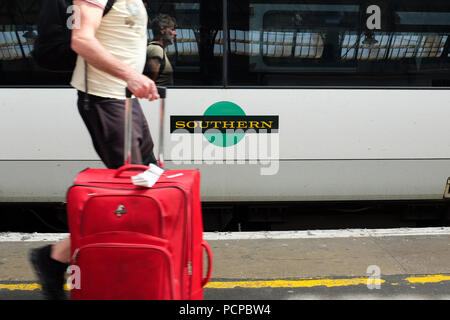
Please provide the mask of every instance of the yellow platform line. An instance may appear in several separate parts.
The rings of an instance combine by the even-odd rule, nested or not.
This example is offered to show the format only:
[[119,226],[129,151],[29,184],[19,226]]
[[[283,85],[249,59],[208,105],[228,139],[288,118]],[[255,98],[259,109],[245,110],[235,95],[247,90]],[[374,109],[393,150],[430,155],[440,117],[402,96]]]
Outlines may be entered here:
[[[223,289],[227,289],[239,287],[244,288],[263,288],[267,287],[274,288],[307,288],[319,286],[334,287],[338,287],[358,285],[367,285],[368,281],[368,278],[360,278],[338,279],[328,279],[324,278],[322,279],[312,279],[290,280],[279,280],[257,281],[216,282],[211,282],[207,284],[206,288]],[[380,284],[385,282],[385,280],[380,279]]]
[[[363,285],[372,284],[376,284],[374,279],[370,279],[367,277],[358,277],[356,278],[343,278],[339,279],[327,278],[307,278],[295,280],[269,280],[247,281],[214,281],[207,284],[205,288],[216,289],[230,289],[239,287],[244,288],[308,288],[321,286],[330,287],[341,287]],[[410,276],[403,279],[403,281],[422,284],[431,283],[437,283],[445,281],[450,281],[450,275],[423,275],[419,276]],[[6,290],[15,291],[13,290],[26,291],[41,290],[41,285],[37,283],[18,283],[14,284],[0,284],[0,290]],[[400,285],[399,281],[391,283],[386,283],[386,280],[380,279],[378,284],[393,285]],[[68,286],[65,284],[65,290],[69,290]]]
[[31,291],[39,289],[40,290],[41,289],[41,285],[36,283],[32,283],[30,284],[0,284],[0,290],[4,289],[14,291],[14,290],[27,291]]
[[436,283],[444,281],[450,281],[450,276],[446,275],[424,275],[426,276],[421,276],[409,277],[405,279],[407,281],[411,283],[422,283],[420,284],[429,283]]

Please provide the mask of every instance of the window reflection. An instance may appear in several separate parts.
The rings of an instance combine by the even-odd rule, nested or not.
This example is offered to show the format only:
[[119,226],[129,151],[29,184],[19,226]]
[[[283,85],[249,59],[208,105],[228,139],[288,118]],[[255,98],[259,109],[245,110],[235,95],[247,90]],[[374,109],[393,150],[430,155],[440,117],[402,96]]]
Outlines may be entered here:
[[34,40],[37,34],[37,30],[36,26],[24,26],[24,27],[13,25],[0,25],[0,60],[13,60],[30,58],[33,47]]
[[[382,8],[383,26],[380,30],[368,30],[366,26],[364,1],[356,1],[352,4],[347,1],[326,1],[322,3],[307,1],[261,1],[246,1],[248,16],[247,24],[240,22],[230,24],[230,51],[232,62],[230,78],[232,83],[242,85],[248,84],[253,85],[330,85],[334,86],[351,85],[374,85],[417,86],[450,85],[449,62],[450,7],[442,6],[441,1],[430,0],[428,4],[413,0],[406,5],[409,11],[405,11],[405,2],[393,0],[390,5]],[[239,1],[239,10],[245,10],[243,1]],[[383,77],[391,77],[384,82]]]
[[[224,52],[224,32],[222,28],[222,0],[143,0],[147,7],[150,18],[159,13],[166,13],[177,18],[177,37],[174,43],[167,48],[167,54],[174,68],[175,85],[187,85],[314,86],[450,86],[450,38],[450,4],[444,0],[393,0],[381,2],[382,30],[368,30],[366,26],[365,6],[368,2],[364,0],[228,0],[228,52]],[[67,85],[70,79],[70,73],[52,73],[38,67],[31,57],[34,40],[37,34],[37,18],[42,0],[0,0],[0,84],[20,84]],[[228,74],[223,75],[224,54],[228,57]],[[150,27],[147,35],[152,38]]]
[[[218,55],[214,55],[213,48],[208,44],[214,42],[214,36],[222,29],[222,13],[221,8],[222,0],[185,0],[181,1],[161,0],[143,0],[150,18],[160,13],[166,13],[176,18],[177,22],[177,37],[174,43],[167,48],[167,56],[171,61],[174,68],[174,75],[175,85],[220,85],[222,80],[222,69],[223,51]],[[31,54],[37,33],[37,23],[42,0],[0,0],[0,85],[68,85],[71,77],[71,72],[51,72],[41,68],[34,63]],[[150,25],[148,31],[148,38],[152,40],[153,36]]]

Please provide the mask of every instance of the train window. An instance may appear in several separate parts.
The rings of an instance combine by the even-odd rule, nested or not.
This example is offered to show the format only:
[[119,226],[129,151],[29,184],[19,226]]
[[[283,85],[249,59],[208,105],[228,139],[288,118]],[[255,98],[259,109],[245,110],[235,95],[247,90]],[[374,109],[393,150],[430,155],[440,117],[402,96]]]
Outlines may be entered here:
[[[222,85],[222,69],[223,53],[222,44],[217,43],[218,35],[223,34],[222,25],[222,0],[171,1],[165,0],[143,0],[147,7],[150,20],[159,13],[164,13],[168,14],[176,19],[176,29],[177,34],[175,43],[167,48],[167,55],[170,60],[174,70],[174,86],[193,86]],[[149,30],[149,38],[152,38],[151,30]]]
[[[216,43],[218,35],[223,33],[222,28],[222,0],[183,0],[179,1],[163,0],[157,1],[144,0],[150,19],[159,13],[165,13],[174,17],[177,22],[177,39],[173,46],[167,47],[167,55],[174,68],[174,86],[222,85],[222,71],[223,51],[220,43]],[[37,66],[31,56],[34,40],[37,35],[37,21],[42,0],[0,0],[0,85],[27,86],[33,85],[44,86],[69,86],[71,76],[71,72],[51,72]],[[148,35],[151,40],[152,34],[149,26]]]
[[70,74],[62,73],[49,72],[40,68],[36,65],[31,57],[31,52],[33,48],[33,43],[37,33],[37,28],[36,24],[41,1],[33,0],[18,0],[14,1],[4,0],[0,0],[0,85],[26,85],[49,84],[54,85],[67,84],[70,78]]
[[382,0],[367,1],[363,0],[324,0],[320,1],[302,0],[281,1],[251,0],[230,0],[229,25],[230,30],[229,61],[229,85],[271,86],[368,86],[421,87],[450,86],[449,67],[450,6],[447,1],[439,0],[422,1]]
[[[448,72],[450,65],[450,3],[445,0],[430,0],[425,2],[418,0],[320,0],[226,0],[228,11],[227,29],[224,34],[222,16],[222,0],[143,0],[148,10],[150,19],[159,13],[167,13],[177,19],[177,38],[175,43],[167,49],[167,55],[174,66],[174,86],[213,86],[230,85],[253,86],[317,86],[446,87],[450,87],[450,76]],[[37,34],[36,22],[42,0],[0,0],[0,85],[69,85],[71,73],[49,72],[36,65],[31,57],[33,42]]]

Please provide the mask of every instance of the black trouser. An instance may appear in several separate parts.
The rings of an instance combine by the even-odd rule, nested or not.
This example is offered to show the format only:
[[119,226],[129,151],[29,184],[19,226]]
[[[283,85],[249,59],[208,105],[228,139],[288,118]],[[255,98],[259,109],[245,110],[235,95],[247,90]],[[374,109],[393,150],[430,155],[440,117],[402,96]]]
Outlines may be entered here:
[[[124,135],[125,113],[125,100],[110,98],[104,98],[88,94],[88,101],[84,92],[78,91],[78,110],[91,136],[94,147],[96,151],[107,168],[115,169],[123,165],[124,161]],[[133,107],[132,143],[131,162],[137,164],[147,164],[157,162],[153,153],[154,144],[150,132],[149,128],[141,107],[137,99],[132,99]]]

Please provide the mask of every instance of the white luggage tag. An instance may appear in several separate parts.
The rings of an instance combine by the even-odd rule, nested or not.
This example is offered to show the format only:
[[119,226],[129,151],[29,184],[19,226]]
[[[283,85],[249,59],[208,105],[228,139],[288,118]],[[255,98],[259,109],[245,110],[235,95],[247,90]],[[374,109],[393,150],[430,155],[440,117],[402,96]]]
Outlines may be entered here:
[[158,180],[162,174],[163,174],[164,170],[153,164],[150,164],[150,168],[142,173],[139,174],[131,177],[132,180],[134,185],[142,186],[145,187],[149,188],[153,186]]

